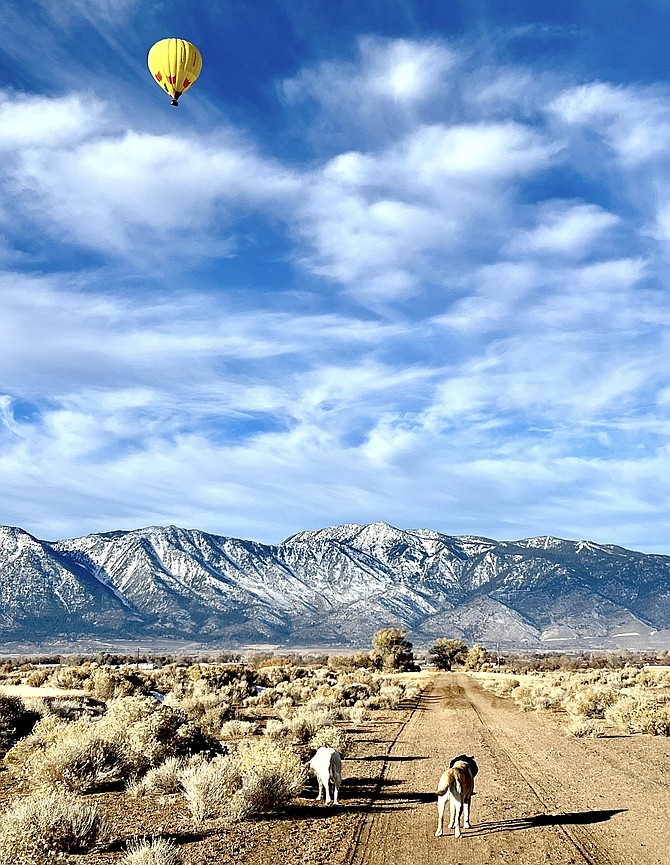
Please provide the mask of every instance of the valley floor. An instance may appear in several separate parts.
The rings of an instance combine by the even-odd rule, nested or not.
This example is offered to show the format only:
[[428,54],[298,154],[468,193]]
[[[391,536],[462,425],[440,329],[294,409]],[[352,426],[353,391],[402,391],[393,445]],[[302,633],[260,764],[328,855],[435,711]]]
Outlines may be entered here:
[[[124,792],[93,795],[109,816],[118,845],[105,852],[76,857],[80,865],[105,865],[122,861],[127,840],[143,836],[168,835],[179,843],[185,865],[264,865],[308,863],[312,865],[432,865],[500,863],[570,865],[656,865],[667,860],[670,843],[670,739],[643,735],[582,739],[566,736],[562,719],[547,713],[525,713],[510,701],[491,695],[466,673],[438,673],[414,706],[378,714],[378,721],[356,731],[354,749],[345,762],[340,808],[330,809],[315,801],[315,787],[284,814],[253,819],[231,826],[212,819],[195,830],[182,796],[152,797],[130,801]],[[436,812],[434,791],[439,775],[452,757],[464,752],[475,756],[480,766],[472,808],[472,827],[457,841],[451,833],[435,839]]]

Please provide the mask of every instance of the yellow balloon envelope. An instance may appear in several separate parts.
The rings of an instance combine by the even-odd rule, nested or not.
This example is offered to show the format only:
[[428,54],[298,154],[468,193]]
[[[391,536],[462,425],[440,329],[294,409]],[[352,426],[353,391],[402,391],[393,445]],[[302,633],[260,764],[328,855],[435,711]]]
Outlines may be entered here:
[[192,85],[199,75],[202,67],[202,58],[196,46],[184,40],[176,38],[162,39],[151,47],[148,56],[148,67],[154,79],[172,98],[172,105],[177,106],[179,98]]

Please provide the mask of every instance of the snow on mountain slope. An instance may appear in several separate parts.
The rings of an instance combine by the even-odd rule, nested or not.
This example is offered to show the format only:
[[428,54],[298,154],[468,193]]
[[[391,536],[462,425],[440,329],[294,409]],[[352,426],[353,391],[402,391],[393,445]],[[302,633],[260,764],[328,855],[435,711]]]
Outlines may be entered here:
[[49,543],[37,540],[19,529],[0,528],[0,634],[132,634],[228,641],[348,642],[361,645],[381,626],[403,626],[422,640],[462,634],[468,639],[539,645],[559,634],[575,639],[606,639],[619,632],[647,634],[670,626],[670,557],[644,555],[618,547],[546,537],[501,542],[477,536],[453,537],[426,529],[402,530],[381,522],[363,526],[350,524],[297,533],[276,546],[170,526],[111,532]]

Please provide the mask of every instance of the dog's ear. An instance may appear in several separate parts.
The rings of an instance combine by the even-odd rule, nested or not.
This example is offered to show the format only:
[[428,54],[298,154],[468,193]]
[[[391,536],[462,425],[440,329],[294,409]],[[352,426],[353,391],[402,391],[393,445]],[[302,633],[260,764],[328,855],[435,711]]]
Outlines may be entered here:
[[474,778],[478,772],[478,767],[473,755],[469,757],[465,757],[467,761],[470,766],[471,772]]

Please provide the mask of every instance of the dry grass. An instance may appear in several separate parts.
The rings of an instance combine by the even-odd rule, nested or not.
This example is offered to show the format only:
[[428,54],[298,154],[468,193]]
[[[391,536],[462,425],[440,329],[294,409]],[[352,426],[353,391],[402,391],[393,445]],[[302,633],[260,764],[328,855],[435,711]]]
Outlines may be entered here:
[[346,756],[351,744],[349,736],[341,729],[333,725],[328,725],[320,729],[309,741],[309,747],[315,751],[322,747],[328,747],[333,748],[340,753],[342,757]]
[[0,839],[0,865],[17,865],[21,863],[40,863],[57,860],[57,854],[86,852],[92,849],[107,833],[104,817],[96,806],[80,802],[74,796],[51,793],[28,796],[11,807],[3,815]]
[[599,722],[589,718],[586,719],[574,718],[567,727],[570,734],[577,738],[602,738],[605,734],[605,725]]
[[179,865],[182,861],[178,848],[173,842],[160,838],[146,839],[129,843],[127,852],[121,861],[121,865]]
[[278,810],[289,804],[301,792],[306,776],[305,769],[297,755],[288,747],[264,739],[257,741],[243,741],[235,751],[228,755],[216,757],[213,761],[192,765],[179,774],[180,782],[193,817],[197,822],[214,817],[226,817],[232,819],[242,819],[250,814]]
[[136,797],[149,793],[154,793],[167,795],[179,792],[181,789],[180,776],[187,763],[184,758],[168,757],[162,764],[151,768],[143,777],[131,779],[126,786],[129,794]]
[[608,724],[623,732],[670,736],[670,671],[665,668],[643,668],[630,666],[615,670],[600,669],[574,672],[556,671],[510,678],[485,674],[478,677],[484,686],[500,696],[509,696],[525,710],[560,710],[569,714],[571,721],[568,729],[574,736],[603,735],[592,731],[603,730]]

